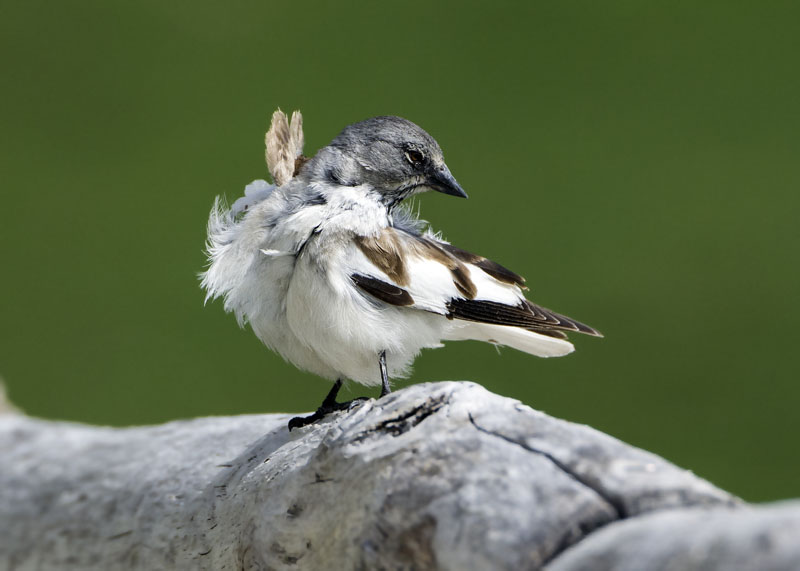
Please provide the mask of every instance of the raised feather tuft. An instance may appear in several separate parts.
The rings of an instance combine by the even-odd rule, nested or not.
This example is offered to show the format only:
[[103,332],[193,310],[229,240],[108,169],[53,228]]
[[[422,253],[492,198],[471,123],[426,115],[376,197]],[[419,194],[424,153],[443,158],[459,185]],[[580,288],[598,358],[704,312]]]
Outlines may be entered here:
[[292,112],[291,125],[284,111],[278,109],[273,114],[270,127],[265,136],[266,151],[265,155],[268,169],[276,185],[280,186],[291,180],[295,173],[297,160],[301,158],[304,142],[301,113],[297,111]]

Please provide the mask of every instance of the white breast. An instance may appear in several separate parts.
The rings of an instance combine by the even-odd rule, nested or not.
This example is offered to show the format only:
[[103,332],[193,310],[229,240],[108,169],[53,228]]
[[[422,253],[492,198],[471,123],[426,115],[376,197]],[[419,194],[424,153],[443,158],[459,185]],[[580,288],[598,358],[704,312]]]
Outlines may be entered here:
[[375,301],[356,288],[350,278],[355,268],[365,261],[364,255],[353,242],[354,235],[377,234],[390,224],[385,208],[356,189],[342,189],[341,193],[329,202],[328,216],[320,230],[306,245],[296,264],[286,298],[287,321],[295,337],[312,347],[326,364],[339,372],[342,378],[348,378],[365,385],[377,385],[381,382],[378,360],[379,353],[386,351],[390,377],[403,376],[421,348],[441,346],[442,318],[426,312],[393,307]]

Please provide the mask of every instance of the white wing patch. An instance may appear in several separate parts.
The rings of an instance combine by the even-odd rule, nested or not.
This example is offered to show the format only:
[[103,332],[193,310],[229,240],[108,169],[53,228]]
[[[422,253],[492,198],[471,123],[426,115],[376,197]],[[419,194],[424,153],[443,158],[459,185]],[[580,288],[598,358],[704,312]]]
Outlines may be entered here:
[[517,305],[525,299],[521,290],[517,285],[501,282],[473,264],[465,263],[470,273],[470,277],[477,288],[477,293],[474,299],[481,300],[493,301],[510,305]]
[[449,269],[441,263],[435,260],[422,258],[413,255],[405,259],[410,281],[408,285],[404,287],[412,297],[415,302],[414,307],[442,314],[447,314],[447,302],[455,297],[461,297]]

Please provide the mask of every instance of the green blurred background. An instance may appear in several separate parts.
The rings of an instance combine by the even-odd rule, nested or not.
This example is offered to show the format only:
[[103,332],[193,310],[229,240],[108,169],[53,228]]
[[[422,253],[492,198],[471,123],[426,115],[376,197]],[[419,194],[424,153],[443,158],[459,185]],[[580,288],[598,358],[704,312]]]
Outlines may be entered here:
[[265,350],[249,330],[241,331],[217,301],[204,308],[196,274],[202,269],[206,219],[215,194],[236,198],[248,181],[266,176],[262,138],[274,108],[304,111],[308,155],[325,144],[347,124],[376,114],[397,114],[415,121],[437,138],[469,201],[429,193],[420,200],[422,215],[455,244],[491,257],[527,276],[534,300],[601,328],[606,339],[579,338],[575,355],[548,361],[475,343],[454,343],[419,358],[411,382],[465,378],[560,417],[587,424],[653,451],[752,501],[800,495],[798,384],[800,145],[799,5],[795,3],[669,2],[392,3],[256,2],[103,2],[7,2],[0,4],[1,117],[0,298],[0,369],[13,402],[32,415],[115,425],[154,423],[182,417],[313,409],[330,386]]

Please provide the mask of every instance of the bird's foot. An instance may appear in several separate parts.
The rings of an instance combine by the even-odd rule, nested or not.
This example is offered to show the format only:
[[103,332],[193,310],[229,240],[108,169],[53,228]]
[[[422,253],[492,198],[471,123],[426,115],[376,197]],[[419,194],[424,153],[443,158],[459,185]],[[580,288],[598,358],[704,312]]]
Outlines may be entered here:
[[322,419],[329,414],[335,412],[349,409],[353,403],[369,400],[369,397],[360,397],[344,402],[324,402],[313,414],[302,417],[295,417],[290,420],[288,424],[289,432],[296,428],[300,428],[316,422]]
[[[369,397],[361,397],[341,403],[335,400],[342,385],[342,380],[338,379],[335,383],[319,408],[313,414],[303,417],[295,417],[289,420],[288,427],[288,431],[315,423],[331,413],[349,409],[353,403],[369,400]],[[379,366],[381,375],[382,385],[379,399],[391,393],[388,377],[385,350],[379,354]]]

